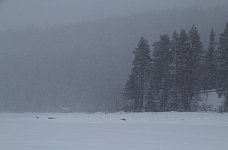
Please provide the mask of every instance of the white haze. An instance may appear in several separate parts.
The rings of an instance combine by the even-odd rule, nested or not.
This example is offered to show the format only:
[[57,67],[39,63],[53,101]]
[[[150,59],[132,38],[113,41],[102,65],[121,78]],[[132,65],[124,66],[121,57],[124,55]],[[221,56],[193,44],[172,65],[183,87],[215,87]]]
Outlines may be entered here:
[[125,83],[131,68],[133,54],[132,53],[140,37],[145,36],[149,41],[150,45],[157,40],[160,34],[166,33],[171,34],[174,30],[179,31],[184,27],[187,31],[194,24],[197,26],[202,36],[202,41],[207,47],[208,35],[212,26],[217,34],[221,33],[228,18],[227,2],[224,0],[217,1],[213,0],[187,0],[118,0],[6,0],[1,2],[0,17],[0,61],[0,111],[20,112],[27,111],[40,111],[38,112],[62,111],[62,108],[68,108],[72,111],[115,111],[116,100],[122,102],[122,89]]
[[93,20],[110,17],[111,16],[117,16],[128,15],[134,13],[145,12],[153,10],[160,10],[177,8],[196,7],[213,7],[217,5],[227,5],[227,0],[164,0],[2,0],[2,7],[0,11],[0,30],[11,29],[19,29],[29,27],[48,27],[58,25],[73,23],[77,23],[82,21]]

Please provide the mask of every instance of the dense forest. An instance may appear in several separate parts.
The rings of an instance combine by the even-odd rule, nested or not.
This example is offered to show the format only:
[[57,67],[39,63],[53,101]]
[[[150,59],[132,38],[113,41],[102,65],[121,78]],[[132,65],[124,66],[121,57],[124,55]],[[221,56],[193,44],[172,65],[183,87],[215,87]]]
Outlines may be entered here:
[[219,42],[216,41],[216,35],[212,28],[209,36],[209,40],[207,48],[204,48],[201,41],[201,37],[196,26],[194,24],[189,31],[183,29],[179,32],[174,32],[171,37],[167,34],[161,35],[159,41],[154,42],[152,56],[151,53],[150,46],[145,38],[142,37],[139,42],[137,47],[134,52],[135,57],[133,63],[133,67],[131,73],[124,89],[124,97],[127,102],[124,108],[127,111],[187,111],[187,112],[200,110],[198,104],[201,99],[202,93],[215,92],[225,97],[224,103],[222,111],[228,111],[228,23],[227,23],[223,33],[219,35]]

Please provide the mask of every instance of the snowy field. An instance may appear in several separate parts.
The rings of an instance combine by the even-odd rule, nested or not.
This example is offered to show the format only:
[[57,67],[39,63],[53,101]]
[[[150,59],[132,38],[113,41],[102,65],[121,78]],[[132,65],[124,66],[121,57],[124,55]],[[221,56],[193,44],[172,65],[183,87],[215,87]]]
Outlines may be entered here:
[[4,113],[0,114],[0,150],[225,150],[228,146],[228,114],[210,113],[180,113],[173,112],[169,113],[143,113],[139,114],[135,113],[128,113],[105,114],[101,113],[91,114],[82,114],[78,113],[68,114],[37,114],[33,113],[17,114]]

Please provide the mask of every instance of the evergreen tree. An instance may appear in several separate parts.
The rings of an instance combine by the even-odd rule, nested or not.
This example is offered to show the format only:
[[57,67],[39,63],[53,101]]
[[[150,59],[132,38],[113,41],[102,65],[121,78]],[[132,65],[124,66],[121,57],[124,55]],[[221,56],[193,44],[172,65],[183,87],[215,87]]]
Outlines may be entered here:
[[159,111],[158,102],[158,100],[156,98],[157,92],[156,94],[157,90],[155,88],[154,81],[151,77],[149,84],[146,96],[147,102],[145,108],[146,111],[151,112],[155,112]]
[[171,42],[168,35],[163,35],[161,36],[160,37],[160,41],[154,43],[153,63],[153,67],[150,84],[149,90],[147,94],[149,104],[150,104],[155,101],[156,103],[157,110],[162,111],[166,111],[171,109],[171,101],[170,103],[171,97],[171,93],[173,85],[173,79],[171,74],[173,73],[173,60],[171,46]]
[[140,103],[139,104],[140,96],[140,88],[137,82],[136,83],[136,78],[132,75],[131,74],[128,80],[127,81],[125,89],[124,87],[124,91],[123,95],[127,101],[127,106],[125,107],[125,111],[138,111]]
[[189,111],[195,111],[197,110],[198,102],[198,96],[201,90],[203,90],[204,84],[204,76],[202,72],[203,72],[202,70],[204,69],[203,64],[204,53],[205,55],[203,48],[197,28],[193,25],[190,31],[189,30],[190,38],[191,48],[188,55],[188,72],[189,79],[188,88],[189,92],[188,90],[189,97],[191,100],[189,104]]
[[173,86],[174,88],[172,92],[171,106],[171,110],[174,111],[178,111],[179,109],[180,95],[178,94],[178,90],[177,75],[176,73],[178,64],[176,63],[178,62],[177,59],[178,58],[177,55],[177,49],[179,38],[179,34],[175,31],[172,36],[171,49],[172,49],[173,59],[174,63],[173,64],[174,69],[173,76],[173,83],[174,81]]
[[148,82],[150,76],[151,66],[151,62],[152,60],[150,54],[150,50],[148,42],[142,37],[139,42],[137,47],[134,52],[135,56],[135,58],[133,62],[133,65],[131,78],[132,78],[136,81],[134,81],[138,88],[136,89],[139,89],[139,93],[138,91],[137,94],[134,99],[136,100],[135,105],[137,102],[137,106],[136,111],[142,111],[144,106],[144,102],[145,94],[146,89],[145,88]]
[[179,111],[189,111],[189,104],[191,100],[189,96],[189,88],[192,88],[188,86],[190,80],[189,75],[190,72],[188,72],[189,62],[190,58],[189,60],[190,44],[190,40],[188,35],[185,30],[181,30],[180,36],[177,43],[176,50],[176,68],[175,72],[176,80],[176,87],[179,99]]
[[208,90],[216,89],[217,85],[217,69],[218,67],[216,46],[218,44],[215,41],[215,36],[216,36],[212,28],[210,35],[210,37],[208,49],[206,57],[206,63],[205,65],[206,71],[205,75],[206,74],[205,88],[206,92]]
[[224,111],[228,111],[228,24],[227,22],[224,32],[220,35],[219,42],[219,74],[219,86],[218,90],[222,91],[222,93],[225,97],[224,106]]

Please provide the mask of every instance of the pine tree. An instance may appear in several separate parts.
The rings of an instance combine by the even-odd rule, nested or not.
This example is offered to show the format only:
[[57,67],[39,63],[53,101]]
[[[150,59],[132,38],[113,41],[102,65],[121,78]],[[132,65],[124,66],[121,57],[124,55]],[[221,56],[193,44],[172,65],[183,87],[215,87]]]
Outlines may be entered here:
[[227,22],[224,32],[220,35],[219,42],[219,46],[218,50],[219,52],[219,85],[218,90],[222,91],[222,93],[225,97],[224,106],[224,111],[228,112],[228,24]]
[[185,30],[181,30],[181,32],[177,43],[176,50],[176,68],[175,72],[176,80],[176,87],[179,99],[179,111],[189,111],[189,104],[190,100],[189,95],[189,89],[188,85],[190,80],[189,77],[189,72],[187,72],[189,68],[188,69],[189,61],[190,44],[190,40],[188,35]]
[[125,108],[125,111],[138,111],[140,103],[139,104],[140,96],[140,88],[137,82],[136,83],[136,78],[132,75],[131,74],[128,80],[127,81],[125,89],[124,87],[124,91],[123,95],[127,101],[127,104]]
[[212,28],[210,35],[210,37],[208,49],[206,57],[205,67],[206,71],[205,75],[206,73],[205,89],[206,91],[214,89],[216,89],[217,85],[217,69],[218,67],[216,46],[218,44],[215,41],[215,36],[216,36]]
[[173,60],[171,46],[171,42],[168,35],[164,35],[160,36],[160,41],[154,43],[153,63],[153,67],[150,84],[149,90],[147,94],[149,104],[156,102],[156,108],[157,106],[156,112],[157,110],[162,111],[166,111],[171,109],[171,101],[170,103],[171,98],[171,94],[173,83],[171,76],[173,68],[172,69]]
[[191,48],[188,55],[188,69],[187,69],[189,77],[188,90],[189,97],[191,100],[189,104],[189,108],[188,109],[189,111],[193,111],[197,110],[198,100],[198,96],[201,90],[203,90],[204,84],[203,80],[204,78],[202,71],[203,69],[204,52],[203,48],[197,28],[193,25],[190,31],[189,30],[190,38]]
[[155,88],[154,81],[151,77],[151,80],[150,80],[146,96],[147,102],[145,108],[146,111],[151,112],[155,112],[159,111],[158,104],[158,102],[156,98],[157,92],[156,94],[157,90]]
[[151,68],[151,62],[152,60],[150,54],[150,50],[148,42],[142,37],[139,42],[137,47],[134,52],[135,56],[135,58],[133,62],[133,65],[131,78],[132,78],[136,81],[134,81],[137,86],[139,90],[135,96],[134,100],[138,101],[134,103],[136,104],[137,102],[137,106],[136,111],[142,111],[144,106],[144,101],[146,90],[145,88],[148,82],[150,76]]
[[178,92],[177,73],[176,75],[177,65],[178,67],[177,60],[177,49],[179,38],[179,34],[175,31],[172,36],[171,49],[172,49],[173,59],[174,63],[173,64],[174,69],[173,76],[173,83],[174,81],[173,85],[174,89],[172,90],[171,105],[171,110],[174,111],[178,111],[179,109],[180,96]]

